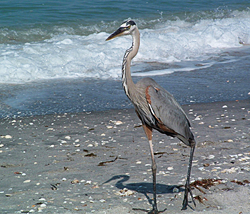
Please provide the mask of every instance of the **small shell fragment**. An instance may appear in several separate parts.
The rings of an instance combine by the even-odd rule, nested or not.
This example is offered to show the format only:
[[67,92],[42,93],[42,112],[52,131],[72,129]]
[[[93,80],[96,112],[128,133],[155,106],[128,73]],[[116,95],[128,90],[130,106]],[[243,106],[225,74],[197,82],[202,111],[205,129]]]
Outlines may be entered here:
[[69,136],[65,136],[65,137],[66,140],[70,140],[72,138]]
[[216,156],[213,155],[210,155],[209,154],[208,159],[212,159]]
[[116,120],[115,125],[120,125],[124,123],[121,121],[117,121]]
[[168,167],[167,170],[173,170],[173,167]]
[[74,179],[74,180],[70,182],[73,184],[79,183],[79,180],[78,179]]
[[125,188],[121,190],[114,194],[117,194],[115,195],[125,196],[129,196],[134,194],[134,192],[130,190],[129,190],[126,188]]
[[93,182],[89,180],[90,181],[86,181],[86,184],[91,184]]
[[1,136],[1,138],[11,139],[13,137],[10,135],[4,135],[6,136]]
[[237,168],[233,167],[229,169],[225,169],[220,172],[223,173],[231,173],[229,174],[234,173],[237,172],[235,171],[239,169]]

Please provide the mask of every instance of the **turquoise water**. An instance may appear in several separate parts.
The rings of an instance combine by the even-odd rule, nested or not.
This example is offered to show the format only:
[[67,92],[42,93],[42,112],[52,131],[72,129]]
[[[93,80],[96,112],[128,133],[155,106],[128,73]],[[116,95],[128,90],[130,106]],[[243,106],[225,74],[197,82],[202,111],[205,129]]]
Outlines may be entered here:
[[177,0],[173,1],[160,0],[154,1],[144,1],[140,0],[134,1],[122,1],[94,0],[90,1],[78,0],[65,1],[61,0],[51,0],[53,1],[39,0],[34,1],[24,0],[20,1],[16,0],[10,0],[8,1],[1,1],[0,6],[1,22],[0,27],[21,26],[31,27],[31,25],[48,24],[54,25],[59,24],[67,25],[73,22],[81,22],[85,25],[91,25],[103,21],[108,22],[117,21],[115,20],[121,21],[126,18],[131,17],[137,19],[143,19],[147,20],[175,16],[185,16],[181,13],[199,13],[203,12],[214,13],[217,11],[243,10],[247,9],[250,5],[249,1],[243,0],[233,1],[235,0],[225,1],[221,0],[217,1],[206,0],[194,1]]
[[[43,0],[30,1],[26,0],[18,1],[19,0],[0,1],[0,17],[1,21],[0,26],[1,30],[0,35],[0,41],[7,43],[14,40],[19,41],[27,41],[27,42],[49,38],[53,35],[63,33],[63,27],[66,33],[73,34],[86,35],[103,31],[110,26],[114,27],[114,22],[117,24],[129,17],[141,21],[142,27],[153,28],[156,23],[179,19],[183,20],[194,21],[204,19],[223,18],[232,16],[231,12],[236,10],[240,11],[249,10],[250,2],[246,0],[214,1],[205,0],[197,1],[185,1],[181,0],[171,1],[162,0],[152,1],[144,1],[140,0],[134,1],[107,1],[95,0],[91,1],[77,0],[68,1],[56,0],[49,1]],[[34,38],[34,35],[40,35],[40,38]],[[13,37],[7,40],[6,36]]]
[[[105,79],[110,78],[117,79],[121,78],[120,64],[124,51],[130,44],[130,38],[128,37],[107,43],[105,40],[109,34],[117,28],[124,19],[133,18],[136,22],[141,32],[141,50],[135,60],[134,75],[146,76],[167,74],[178,71],[187,71],[199,69],[195,64],[203,64],[206,68],[224,59],[220,59],[220,55],[225,49],[238,48],[250,44],[250,3],[246,1],[206,1],[98,1],[89,1],[73,0],[68,2],[64,1],[45,1],[37,0],[32,2],[28,1],[12,1],[0,1],[0,72],[1,78],[0,83],[24,83],[37,80],[59,78],[98,78]],[[152,67],[148,65],[153,62],[159,63],[163,66]]]
[[[43,0],[29,1],[10,0],[0,2],[0,97],[1,116],[14,115],[18,112],[22,115],[61,112],[75,112],[89,110],[101,110],[125,107],[129,105],[125,97],[115,94],[109,99],[109,89],[103,94],[89,93],[92,90],[102,91],[101,87],[107,87],[106,81],[111,85],[121,88],[117,84],[121,77],[121,63],[124,52],[131,44],[131,37],[123,37],[105,43],[107,36],[118,28],[123,20],[130,18],[134,19],[137,24],[141,34],[141,45],[138,55],[134,58],[132,66],[132,76],[136,79],[146,76],[151,76],[158,79],[164,86],[170,77],[184,79],[183,75],[188,77],[192,71],[203,75],[199,80],[201,84],[212,78],[214,69],[219,80],[226,78],[224,71],[232,65],[243,65],[238,77],[237,93],[231,99],[229,93],[225,96],[199,96],[193,99],[189,93],[182,103],[201,102],[215,101],[233,99],[238,96],[242,98],[248,98],[249,88],[247,84],[250,40],[250,2],[245,0],[215,1],[204,0],[196,1],[115,1],[91,1],[75,0],[67,1],[57,0],[47,1]],[[68,104],[62,105],[64,94],[68,97],[76,97],[72,100],[83,100],[85,88],[89,89],[86,104],[77,105],[71,100]],[[65,88],[69,87],[75,94],[71,94],[66,91],[62,92],[62,88],[57,83],[66,82]],[[72,89],[73,82],[82,81],[83,88]],[[173,94],[179,94],[181,87],[171,87]],[[48,105],[48,98],[59,105]],[[55,97],[48,93],[53,90]],[[187,78],[187,85],[192,83]],[[119,103],[112,101],[119,98]],[[224,90],[228,91],[225,84]],[[220,88],[214,83],[216,88]],[[31,96],[30,91],[34,92]]]

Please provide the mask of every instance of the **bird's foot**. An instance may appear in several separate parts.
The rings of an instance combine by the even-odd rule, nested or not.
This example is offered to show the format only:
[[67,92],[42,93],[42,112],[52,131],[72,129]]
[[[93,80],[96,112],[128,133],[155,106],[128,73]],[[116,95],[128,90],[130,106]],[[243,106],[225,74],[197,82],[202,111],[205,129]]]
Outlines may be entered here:
[[185,187],[184,200],[183,198],[182,210],[186,210],[188,205],[188,193],[190,193],[191,198],[194,205],[196,208],[196,204],[194,200],[190,185],[189,183],[186,183]]

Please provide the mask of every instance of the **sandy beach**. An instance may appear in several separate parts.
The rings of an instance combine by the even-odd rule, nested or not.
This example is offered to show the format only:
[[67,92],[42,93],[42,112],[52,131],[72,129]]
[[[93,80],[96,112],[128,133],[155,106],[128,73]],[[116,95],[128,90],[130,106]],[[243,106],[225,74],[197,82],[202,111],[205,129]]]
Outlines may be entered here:
[[[139,120],[132,108],[124,110],[113,110],[101,112],[90,112],[73,114],[51,115],[27,117],[18,117],[14,119],[0,119],[0,126],[1,130],[0,141],[0,213],[96,213],[100,214],[109,213],[145,213],[151,209],[152,189],[151,162],[148,144]],[[197,142],[191,178],[193,185],[193,191],[197,205],[196,209],[191,202],[190,207],[185,211],[181,211],[183,194],[189,156],[189,148],[179,141],[154,131],[153,141],[157,165],[157,197],[159,210],[168,209],[163,213],[231,213],[238,214],[249,213],[250,207],[250,146],[249,142],[250,116],[250,100],[241,100],[237,101],[185,105],[183,107],[190,119]]]

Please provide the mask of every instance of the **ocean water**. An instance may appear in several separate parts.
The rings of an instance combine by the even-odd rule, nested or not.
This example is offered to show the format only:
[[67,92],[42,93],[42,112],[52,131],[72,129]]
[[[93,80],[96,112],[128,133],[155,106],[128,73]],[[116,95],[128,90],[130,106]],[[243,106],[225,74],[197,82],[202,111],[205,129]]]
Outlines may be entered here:
[[141,33],[141,44],[140,49],[132,64],[132,75],[135,81],[145,76],[153,77],[178,98],[183,105],[192,102],[210,102],[223,100],[244,99],[249,98],[250,86],[249,64],[250,42],[250,2],[246,0],[214,1],[203,0],[199,1],[185,1],[181,0],[173,1],[105,1],[95,0],[91,1],[77,0],[66,1],[58,0],[47,1],[37,0],[32,2],[25,0],[21,1],[12,0],[0,2],[0,105],[0,117],[10,117],[30,115],[88,111],[132,107],[123,92],[120,81],[121,75],[121,65],[124,52],[131,44],[131,36],[122,37],[106,42],[108,35],[118,28],[123,20],[131,17],[137,24]]

